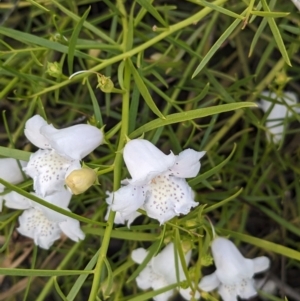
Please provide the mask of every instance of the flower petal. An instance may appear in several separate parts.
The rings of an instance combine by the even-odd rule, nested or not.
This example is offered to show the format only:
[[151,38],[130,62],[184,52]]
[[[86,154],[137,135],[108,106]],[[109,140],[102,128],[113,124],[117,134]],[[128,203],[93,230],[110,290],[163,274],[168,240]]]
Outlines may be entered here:
[[[152,279],[152,286],[153,290],[157,290],[165,287],[169,285],[165,280],[163,277],[161,277],[157,276],[156,278]],[[156,301],[167,301],[172,297],[174,293],[174,289],[171,289],[154,297],[152,298]]]
[[203,277],[202,278],[199,284],[200,289],[206,292],[209,292],[215,289],[221,284],[218,278],[216,273],[215,272],[211,274]]
[[[136,211],[128,215],[124,215],[119,212],[116,212],[114,222],[114,224],[126,224],[127,222],[127,227],[130,228],[131,223],[138,217],[142,214]],[[106,221],[108,220],[111,209],[111,205],[109,205],[107,209],[107,210],[106,214],[104,218]],[[111,198],[111,202],[112,201],[112,197],[108,197],[106,200],[107,204],[108,202],[108,198]],[[113,195],[113,193],[105,192],[108,194]]]
[[139,264],[141,264],[145,259],[148,253],[146,249],[142,248],[138,248],[138,249],[133,250],[131,254],[131,257],[133,261]]
[[[297,97],[294,93],[290,92],[285,92],[281,97],[273,92],[268,91],[264,91],[260,94],[262,95],[275,100],[282,103],[282,104],[275,103],[273,106],[272,102],[261,98],[261,107],[265,113],[271,109],[267,117],[266,126],[269,132],[266,133],[267,138],[270,142],[273,138],[274,143],[278,143],[282,140],[283,136],[284,128],[284,119],[292,115],[291,107],[293,107],[297,102]],[[295,108],[295,111],[299,111],[298,108]]]
[[237,294],[236,290],[234,286],[230,286],[224,285],[223,284],[219,287],[218,292],[224,301],[237,301]]
[[[24,177],[16,159],[8,158],[1,158],[0,161],[0,178],[1,178],[8,182],[12,184],[17,184],[23,181],[24,181]],[[23,161],[19,161],[21,168],[25,166],[26,166],[27,162]],[[5,188],[4,185],[0,184],[0,192],[3,192]]]
[[57,129],[53,130],[52,126],[46,125],[41,128],[41,133],[49,142],[52,148],[56,150],[60,155],[76,160],[80,160],[86,156],[96,148],[103,142],[103,135],[102,131],[95,127],[90,125],[85,124],[81,124],[58,130]]
[[143,204],[146,196],[146,192],[144,187],[142,186],[138,186],[128,185],[123,187],[109,195],[108,198],[113,198],[112,204],[111,207],[112,210],[120,213],[124,216],[127,216],[137,211]]
[[23,169],[29,176],[33,178],[34,182],[34,188],[38,195],[45,196],[55,192],[60,191],[64,188],[65,180],[66,173],[70,166],[77,166],[77,169],[81,168],[79,161],[72,161],[58,154],[53,150],[38,150],[36,153],[32,154],[29,161],[27,166]]
[[154,178],[148,186],[148,191],[146,201],[144,207],[146,211],[148,216],[156,219],[162,224],[175,216],[182,214],[186,214],[190,212],[191,208],[199,205],[193,199],[194,194],[184,179],[173,177],[166,173],[161,175]]
[[[44,200],[52,204],[63,208],[67,208],[68,207],[71,200],[72,195],[67,189],[63,188],[62,190],[56,192],[49,195],[44,198]],[[38,196],[37,193],[36,195]]]
[[50,149],[51,147],[47,138],[42,135],[40,131],[42,127],[46,125],[53,128],[53,126],[52,125],[48,125],[46,121],[39,115],[36,115],[29,119],[28,119],[25,125],[24,133],[28,140],[33,144],[39,148],[44,149]]
[[[169,243],[158,255],[152,258],[151,262],[153,270],[155,273],[161,275],[166,281],[167,285],[177,283],[176,272],[175,254],[173,253],[175,252],[173,243]],[[182,281],[186,279],[180,259],[177,253],[178,261],[178,269],[179,281]],[[191,257],[191,252],[189,251],[185,256],[185,262],[187,266],[189,262]]]
[[52,245],[54,241],[60,238],[61,231],[58,226],[57,223],[49,221],[40,210],[32,208],[24,211],[22,215],[19,218],[19,222],[20,226],[17,229],[19,233],[25,236],[29,237],[33,239],[36,245],[40,246],[41,248],[48,249]]
[[234,244],[229,240],[225,238],[221,237],[216,237],[213,241],[211,246],[215,264],[217,268],[216,272],[219,279],[222,283],[228,284],[232,284],[236,283],[240,279],[247,278],[251,278],[254,273],[252,261],[249,259],[245,259]]
[[65,216],[65,221],[59,223],[59,226],[63,233],[67,236],[72,240],[76,242],[85,238],[85,235],[80,228],[80,224],[79,221],[69,217]]
[[[130,226],[135,219],[141,215],[142,214],[136,211],[135,211],[127,215],[125,215],[117,211],[115,216],[114,223],[118,225],[119,224],[123,224],[123,225],[127,223],[127,227],[130,228]],[[106,213],[104,218],[107,222],[111,208],[111,205],[113,201],[113,192],[106,191],[107,196],[106,201],[106,202],[108,205]]]
[[5,205],[7,208],[23,210],[32,207],[32,201],[29,199],[25,197],[14,191],[11,191],[11,192],[3,196],[3,197],[5,200]]
[[199,152],[196,151],[192,149],[187,149],[183,151],[177,156],[176,155],[176,160],[174,166],[170,168],[172,175],[182,178],[189,178],[194,177],[199,173],[201,165],[199,160],[204,156],[206,152],[205,151]]
[[141,185],[145,184],[158,175],[166,171],[174,165],[176,157],[173,153],[166,155],[151,143],[149,141],[142,139],[133,139],[126,144],[124,150],[123,154],[125,163],[132,178],[131,183],[137,185]]
[[240,284],[238,288],[238,294],[241,298],[246,299],[248,299],[256,295],[257,293],[256,289],[254,287],[254,283],[253,279],[243,279]]
[[138,287],[144,290],[151,288],[153,283],[153,279],[155,276],[151,267],[152,266],[147,265],[140,273],[137,277],[136,280]]
[[262,257],[257,257],[253,259],[252,259],[254,267],[254,273],[258,273],[262,272],[266,270],[270,267],[270,260],[269,258],[265,256],[260,256]]

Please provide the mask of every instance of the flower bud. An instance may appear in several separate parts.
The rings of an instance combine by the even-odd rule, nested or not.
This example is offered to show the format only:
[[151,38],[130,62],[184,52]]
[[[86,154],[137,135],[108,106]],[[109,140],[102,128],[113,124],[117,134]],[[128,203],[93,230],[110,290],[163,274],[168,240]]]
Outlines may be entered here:
[[58,62],[53,62],[55,63],[49,62],[47,62],[47,69],[46,73],[47,73],[51,76],[57,78],[61,76],[62,74],[62,69]]
[[192,249],[192,245],[191,241],[187,240],[183,241],[182,240],[181,245],[182,249],[185,254],[186,254]]
[[201,260],[201,266],[209,266],[213,264],[213,258],[208,254],[203,254],[201,257],[200,262]]
[[97,74],[98,82],[97,88],[98,86],[103,92],[108,93],[112,92],[114,88],[114,84],[109,77],[107,77],[101,74]]
[[96,172],[92,169],[88,168],[83,168],[81,169],[72,171],[67,177],[65,180],[66,184],[73,194],[77,195],[82,193],[84,192],[91,186],[95,183],[97,176]]

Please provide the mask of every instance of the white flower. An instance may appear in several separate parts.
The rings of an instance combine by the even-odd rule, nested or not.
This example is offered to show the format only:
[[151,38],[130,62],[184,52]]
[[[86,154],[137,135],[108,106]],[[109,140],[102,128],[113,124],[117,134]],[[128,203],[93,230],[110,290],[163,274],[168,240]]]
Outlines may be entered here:
[[217,237],[213,241],[211,246],[216,269],[214,273],[208,276],[204,276],[199,284],[200,289],[207,292],[211,291],[217,288],[219,293],[224,301],[236,301],[238,296],[245,299],[255,296],[257,292],[254,286],[254,282],[252,278],[254,274],[264,271],[269,268],[270,262],[268,258],[264,256],[251,259],[244,258],[235,245],[230,240],[221,237]]
[[[174,244],[170,242],[155,258],[154,256],[141,272],[136,279],[138,287],[144,290],[151,288],[155,290],[165,287],[169,285],[177,283],[176,274],[176,269],[174,249]],[[147,256],[147,250],[142,248],[138,248],[132,252],[132,258],[136,263],[141,264]],[[156,301],[166,301],[174,294],[174,290],[170,290],[158,295],[153,298]],[[178,267],[179,281],[183,281],[187,279],[186,278],[178,255]],[[186,265],[190,262],[191,255],[191,250],[185,256]]]
[[103,135],[102,131],[93,126],[84,124],[72,126],[64,129],[59,130],[55,129],[52,125],[48,125],[44,119],[40,115],[35,115],[26,122],[24,133],[28,139],[35,145],[41,149],[31,155],[30,159],[27,166],[24,170],[34,181],[34,188],[37,193],[42,196],[48,195],[56,191],[60,191],[65,184],[65,179],[72,171],[81,169],[80,160],[102,143],[103,139]]
[[[123,213],[120,212],[116,212],[115,218],[114,221],[115,224],[126,224],[126,222],[129,229],[131,224],[138,216],[139,216],[142,214],[136,211],[135,211],[127,215]],[[108,192],[107,190],[106,194],[108,195],[106,199],[107,204],[109,205],[105,216],[105,220],[107,221],[111,210],[111,206],[113,202],[114,193]]]
[[[39,204],[13,191],[4,196],[6,207],[14,209],[20,209],[24,210],[23,214],[19,217],[19,226],[17,229],[20,234],[32,238],[35,244],[45,249],[49,249],[55,241],[60,238],[62,232],[75,242],[84,239],[85,236],[81,229],[78,221]],[[44,200],[49,202],[66,210],[70,211],[67,207],[71,198],[71,193],[65,189],[60,191],[44,198]]]
[[[0,161],[0,178],[12,184],[17,184],[23,181],[24,177],[20,168],[24,167],[24,166],[28,163],[23,161],[19,161],[19,165],[17,160],[10,158],[1,158]],[[2,203],[5,195],[0,195],[0,213],[2,209]],[[0,184],[0,193],[3,193],[5,189],[4,185]]]
[[282,140],[285,126],[285,120],[292,115],[293,110],[298,113],[300,113],[300,108],[295,106],[297,103],[297,97],[294,93],[290,92],[284,92],[282,96],[277,95],[276,93],[267,91],[262,91],[261,95],[272,99],[279,103],[272,104],[274,103],[265,99],[261,99],[260,106],[265,113],[269,111],[266,121],[266,126],[269,131],[265,133],[269,142],[273,140],[274,143],[278,144]]
[[184,299],[189,301],[190,300],[199,300],[200,298],[201,297],[199,292],[198,291],[197,289],[194,294],[193,296],[193,293],[190,287],[189,287],[185,289],[181,288],[179,290],[180,294]]
[[124,160],[132,179],[121,181],[125,186],[114,192],[113,202],[111,207],[114,211],[119,212],[124,216],[131,214],[141,207],[146,211],[148,216],[156,219],[162,224],[175,216],[189,213],[192,207],[199,205],[194,200],[194,193],[184,178],[196,177],[201,167],[199,160],[204,156],[205,152],[198,152],[191,149],[184,150],[177,156],[172,153],[166,155],[148,141],[143,139],[136,139],[128,142],[124,149]]

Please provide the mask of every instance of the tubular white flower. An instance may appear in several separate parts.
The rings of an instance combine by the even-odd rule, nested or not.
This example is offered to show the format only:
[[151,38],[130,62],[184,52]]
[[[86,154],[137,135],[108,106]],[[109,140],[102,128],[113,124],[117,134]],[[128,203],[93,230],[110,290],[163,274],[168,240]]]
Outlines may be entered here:
[[[141,272],[136,279],[138,287],[144,290],[151,288],[155,290],[165,287],[169,285],[177,283],[176,274],[176,269],[174,249],[174,244],[170,242],[155,258],[154,256]],[[147,250],[140,248],[133,251],[131,256],[134,261],[139,264],[143,262],[147,255]],[[157,301],[166,301],[174,294],[174,290],[170,290],[154,297],[153,299]],[[186,279],[179,257],[178,258],[178,267],[179,281],[187,280]],[[185,255],[185,259],[187,266],[189,262],[191,257],[191,250]]]
[[264,271],[269,268],[270,262],[267,257],[258,257],[254,259],[248,259],[244,258],[237,248],[230,240],[218,236],[212,243],[211,247],[216,267],[216,270],[213,274],[203,277],[199,285],[200,289],[208,292],[217,288],[219,293],[224,301],[236,301],[238,296],[242,298],[247,299],[256,295],[256,291],[252,278],[254,274]]
[[71,159],[80,160],[86,156],[96,148],[103,142],[103,135],[102,131],[95,127],[90,125],[84,124],[76,125],[63,129],[57,130],[49,125],[41,127],[40,131],[43,136],[48,140],[50,145],[52,149],[55,149],[58,153]]
[[80,162],[76,160],[71,160],[58,154],[55,150],[40,150],[31,155],[28,165],[24,169],[26,174],[33,178],[34,184],[34,189],[38,194],[42,196],[46,196],[63,189],[65,184],[65,180],[68,175],[74,170],[81,168]]
[[128,142],[124,149],[124,160],[132,179],[123,181],[122,184],[126,185],[114,193],[111,209],[125,215],[129,215],[139,208],[143,207],[149,216],[156,219],[162,224],[175,216],[189,213],[192,208],[198,205],[194,200],[194,194],[184,178],[194,177],[199,171],[201,166],[199,160],[204,156],[205,152],[197,152],[191,149],[184,150],[177,157],[173,153],[166,155],[149,142],[143,139],[136,139]]
[[[21,183],[24,179],[24,174],[23,176],[22,171],[20,168],[26,166],[27,162],[23,161],[19,161],[19,165],[17,160],[12,158],[1,158],[0,161],[0,178],[12,184],[16,184]],[[0,213],[2,210],[2,204],[3,200],[5,197],[5,195],[0,195]],[[3,193],[5,189],[4,185],[0,184],[0,193]]]
[[44,119],[40,115],[35,115],[26,122],[24,132],[27,138],[35,145],[42,148],[35,153],[31,155],[28,165],[24,170],[34,181],[34,188],[39,195],[46,196],[62,189],[65,184],[66,177],[74,170],[82,169],[79,161],[103,142],[103,135],[102,131],[91,125],[77,125],[59,130],[55,129],[52,125],[48,125]]
[[[6,207],[14,209],[20,209],[24,210],[23,214],[19,217],[19,226],[17,229],[20,234],[32,238],[35,244],[45,249],[51,247],[54,241],[60,238],[62,232],[71,239],[76,242],[85,237],[84,233],[82,232],[78,221],[41,205],[15,192],[11,192],[5,196],[5,203]],[[44,198],[47,201],[69,211],[67,207],[71,199],[71,193],[65,189]]]
[[261,99],[260,106],[265,113],[269,111],[266,121],[266,126],[269,132],[266,132],[266,136],[269,142],[273,141],[276,145],[282,140],[285,126],[285,121],[288,117],[292,116],[292,110],[300,114],[300,108],[295,106],[298,102],[296,94],[289,92],[284,92],[282,96],[278,96],[276,93],[268,91],[263,91],[260,95],[276,100],[276,102],[280,102],[275,104],[265,99]]
[[176,156],[172,152],[168,155],[166,155],[151,143],[149,141],[142,139],[133,139],[128,142],[125,147],[123,154],[125,163],[132,178],[130,181],[131,184],[142,185],[147,183],[158,175],[166,171],[175,164]]

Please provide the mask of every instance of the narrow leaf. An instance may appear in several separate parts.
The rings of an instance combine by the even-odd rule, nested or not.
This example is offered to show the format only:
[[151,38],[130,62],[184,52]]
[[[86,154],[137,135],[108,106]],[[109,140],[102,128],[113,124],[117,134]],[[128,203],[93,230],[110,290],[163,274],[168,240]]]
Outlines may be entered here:
[[215,43],[210,49],[197,67],[192,76],[193,79],[204,67],[205,67],[208,62],[225,41],[242,21],[241,19],[236,19],[226,30]]
[[95,271],[91,270],[92,271],[83,270],[49,270],[29,269],[9,268],[0,268],[0,275],[22,276],[29,276],[42,277],[63,276],[76,275],[87,274],[91,274]]
[[235,110],[248,107],[253,107],[257,105],[252,102],[236,102],[238,103],[233,103],[220,105],[211,107],[192,110],[186,112],[171,114],[166,116],[164,120],[160,119],[156,119],[147,123],[134,131],[129,136],[130,139],[135,138],[140,136],[144,133],[157,128],[167,125],[186,121],[209,116],[221,113]]
[[85,12],[75,27],[71,37],[69,41],[68,57],[67,59],[68,65],[68,69],[70,76],[73,72],[73,69],[74,55],[76,47],[77,39],[84,23],[90,11],[91,7],[89,7]]
[[155,8],[151,3],[149,0],[136,0],[137,4],[138,3],[146,10],[158,21],[165,27],[168,27],[168,25]]
[[31,155],[31,153],[26,151],[14,149],[9,148],[0,146],[0,156],[17,159],[18,160],[29,161],[29,159]]
[[194,186],[201,182],[202,181],[217,173],[222,167],[226,165],[233,155],[236,149],[236,145],[235,143],[233,149],[228,157],[218,165],[206,172],[189,181],[188,181],[190,186]]
[[[288,65],[291,66],[291,63],[287,52],[283,41],[279,30],[274,19],[275,18],[267,18],[268,23],[272,32],[274,38],[278,47],[280,52],[281,52],[283,58]],[[266,12],[270,12],[270,10],[265,0],[261,0],[261,1],[263,8]]]
[[155,114],[159,117],[163,119],[166,119],[157,107],[148,90],[141,76],[137,70],[134,66],[130,59],[127,60],[128,63],[134,78],[136,84],[139,90],[145,101],[149,107],[153,112]]
[[251,244],[263,249],[270,250],[268,251],[273,252],[300,261],[300,252],[272,242],[267,241],[263,239],[261,239],[240,233],[228,230],[220,229],[220,233],[221,232],[226,235],[231,235],[231,236],[240,240]]

